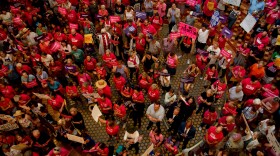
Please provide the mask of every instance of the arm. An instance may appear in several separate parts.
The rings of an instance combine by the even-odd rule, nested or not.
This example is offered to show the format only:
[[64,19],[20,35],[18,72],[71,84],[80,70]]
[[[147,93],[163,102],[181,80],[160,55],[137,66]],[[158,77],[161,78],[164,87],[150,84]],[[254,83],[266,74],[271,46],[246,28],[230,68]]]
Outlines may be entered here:
[[99,117],[98,119],[101,123],[106,124],[107,121]]

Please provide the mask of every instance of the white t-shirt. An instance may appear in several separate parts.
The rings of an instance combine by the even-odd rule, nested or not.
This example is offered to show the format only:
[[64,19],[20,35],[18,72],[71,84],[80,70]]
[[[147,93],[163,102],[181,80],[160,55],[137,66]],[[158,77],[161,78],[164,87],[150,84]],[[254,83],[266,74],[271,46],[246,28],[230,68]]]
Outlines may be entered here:
[[233,87],[229,89],[229,94],[230,100],[237,100],[242,101],[242,99],[244,95],[243,91],[241,89],[241,91],[237,93],[236,90],[236,86]]
[[48,67],[50,63],[53,59],[53,57],[51,55],[47,54],[45,58],[41,57],[41,62],[43,63]]
[[203,33],[202,29],[199,29],[198,34],[198,42],[202,43],[206,43],[207,40],[209,35],[209,30],[206,29]]

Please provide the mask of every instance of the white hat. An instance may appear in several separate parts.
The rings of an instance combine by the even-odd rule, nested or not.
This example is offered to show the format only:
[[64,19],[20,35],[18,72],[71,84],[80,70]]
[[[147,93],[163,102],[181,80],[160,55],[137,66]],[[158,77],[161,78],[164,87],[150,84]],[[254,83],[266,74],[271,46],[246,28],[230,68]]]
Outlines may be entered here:
[[258,98],[257,98],[253,100],[253,104],[256,105],[260,105],[261,104],[261,100]]

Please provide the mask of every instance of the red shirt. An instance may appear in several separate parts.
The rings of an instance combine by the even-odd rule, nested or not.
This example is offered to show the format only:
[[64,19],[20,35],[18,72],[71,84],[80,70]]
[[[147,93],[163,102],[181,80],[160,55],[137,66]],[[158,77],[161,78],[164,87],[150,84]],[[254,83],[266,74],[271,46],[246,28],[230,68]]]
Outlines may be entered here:
[[4,65],[2,65],[0,71],[0,77],[1,77],[5,76],[8,70],[8,67]]
[[247,78],[243,80],[242,81],[242,89],[244,94],[248,96],[249,95],[253,95],[257,90],[261,88],[261,85],[259,81],[258,81],[254,83],[252,83],[251,78]]
[[113,80],[113,81],[115,84],[116,89],[119,91],[123,88],[126,83],[126,81],[124,77],[122,76],[118,78],[117,79],[114,75]]
[[7,34],[5,30],[1,28],[0,29],[0,41],[5,40],[7,38]]
[[67,38],[65,34],[64,33],[56,32],[54,35],[54,39],[59,42],[66,40],[67,40]]
[[274,24],[277,19],[278,19],[280,14],[279,11],[270,10],[268,14],[269,14],[266,19],[266,22],[269,24]]
[[59,110],[61,107],[64,101],[64,99],[59,95],[55,95],[57,96],[52,99],[48,100],[48,104],[52,106],[51,107],[55,110]]
[[162,18],[160,16],[159,18],[153,17],[151,20],[152,25],[158,32],[160,28],[162,26],[163,22]]
[[111,88],[107,85],[108,86],[106,86],[102,89],[98,89],[98,93],[99,95],[103,95],[104,93],[104,96],[109,98],[110,100],[112,96]]
[[83,48],[83,45],[84,39],[82,35],[78,33],[75,34],[77,35],[73,35],[71,33],[68,38],[68,39],[72,46],[74,45],[78,47],[76,48]]
[[78,95],[78,91],[76,86],[66,86],[66,91],[67,95],[69,95],[73,96],[73,94],[74,94]]
[[235,125],[234,121],[233,123],[227,123],[226,119],[227,117],[228,116],[224,116],[220,118],[218,122],[219,124],[226,128],[228,132],[231,132],[233,129],[234,131]]
[[20,94],[20,97],[18,103],[20,106],[23,106],[27,104],[31,99],[32,98],[28,95],[26,94]]
[[270,41],[269,37],[267,36],[263,37],[262,34],[262,32],[260,33],[256,36],[256,40],[254,44],[255,44],[255,46],[265,45],[264,46],[264,47],[268,45]]
[[226,103],[224,106],[224,108],[222,110],[222,114],[225,115],[231,115],[235,116],[237,114],[236,109],[236,107],[233,107],[228,104],[230,103]]
[[103,109],[110,107],[108,108],[112,109],[112,104],[111,100],[105,97],[104,99],[98,98],[97,100],[98,104],[100,107],[102,113],[107,114],[109,113],[109,110],[105,110]]
[[22,65],[22,68],[21,69],[17,68],[16,69],[17,72],[21,75],[22,75],[22,72],[25,71],[29,74],[32,73],[32,69],[27,65]]
[[237,81],[242,80],[246,73],[246,69],[245,71],[244,67],[240,66],[234,66],[232,69],[232,73],[235,79],[239,80]]
[[216,70],[212,71],[209,67],[206,72],[207,77],[207,81],[208,79],[210,82],[211,78],[217,78],[218,76],[218,71]]
[[78,21],[77,13],[73,10],[69,11],[67,14],[67,18],[69,23],[77,23]]
[[35,56],[30,56],[30,61],[31,61],[33,66],[37,66],[38,64],[36,63],[41,62],[41,56],[39,54],[35,54]]
[[8,98],[4,98],[4,101],[0,101],[0,108],[1,106],[2,110],[5,110],[11,108],[12,105],[10,105],[10,101],[12,101]]
[[107,74],[107,73],[104,67],[96,67],[96,70],[95,68],[97,75],[99,75],[101,79],[104,79]]
[[133,93],[133,89],[132,88],[126,89],[124,85],[121,90],[121,94],[126,97],[129,98],[131,97]]
[[216,144],[223,140],[223,136],[224,137],[222,132],[218,133],[216,132],[216,128],[215,126],[211,126],[207,131],[207,136],[205,136],[209,139],[207,139],[210,143],[214,143]]
[[151,102],[155,102],[155,101],[159,100],[160,96],[160,91],[157,89],[152,89],[152,86],[151,86],[148,91],[148,96]]
[[96,59],[94,58],[92,58],[88,61],[86,58],[84,61],[84,66],[87,71],[91,71],[95,70],[96,63]]
[[106,131],[108,135],[110,135],[114,136],[118,134],[119,130],[119,125],[115,125],[114,127],[110,127],[108,121],[106,121]]
[[149,89],[150,86],[153,81],[153,79],[151,78],[144,78],[140,75],[138,80],[140,88],[142,88],[146,90]]
[[135,41],[136,49],[137,52],[140,52],[138,51],[143,52],[145,49],[146,42],[144,38],[141,39],[137,37]]
[[0,88],[0,92],[2,93],[5,98],[9,98],[10,99],[14,97],[16,93],[15,92],[15,91],[12,86],[5,86],[7,87]]
[[83,83],[88,82],[90,85],[91,81],[91,77],[86,73],[81,74],[83,75],[79,74],[77,75],[79,76],[77,76],[79,84],[82,86]]
[[214,3],[214,6],[212,10],[209,10],[209,6],[208,8],[209,4],[207,3],[211,3],[209,1],[211,0],[207,0],[204,2],[203,11],[203,12],[206,16],[211,17],[216,9],[217,8],[217,4],[216,0],[213,0],[212,3]]
[[145,99],[144,100],[144,96],[142,92],[142,91],[141,91],[137,93],[133,92],[132,97],[132,101],[135,102],[140,103],[144,103]]
[[247,56],[250,54],[250,48],[246,47],[248,48],[246,48],[241,45],[241,46],[238,47],[238,50],[242,55]]
[[203,123],[205,123],[209,125],[212,125],[216,120],[218,116],[217,117],[217,112],[212,113],[208,110],[204,113],[203,118]]
[[279,91],[276,87],[273,91],[272,88],[272,84],[266,84],[262,87],[266,90],[263,90],[261,94],[263,98],[272,97],[278,96],[279,95]]
[[103,61],[105,62],[107,67],[110,68],[111,68],[118,63],[116,61],[116,56],[112,53],[108,54],[110,55],[104,54],[102,57]]
[[149,24],[148,25],[142,24],[141,23],[141,28],[142,32],[145,36],[149,33],[148,32],[153,35],[156,34],[157,31],[156,30],[153,25]]
[[115,115],[120,118],[121,118],[125,117],[126,113],[126,109],[125,105],[121,104],[120,106],[116,104],[114,104],[114,112],[117,112],[118,114],[119,115]]
[[82,85],[81,90],[83,94],[93,93],[93,91],[94,91],[92,86],[86,86],[88,87],[83,86]]
[[213,88],[217,89],[217,93],[215,94],[215,98],[219,99],[220,98],[222,97],[226,89],[227,85],[225,83],[221,83],[220,80],[215,81],[212,85],[213,87]]
[[226,38],[221,35],[220,35],[218,39],[219,47],[220,49],[224,49],[226,42]]

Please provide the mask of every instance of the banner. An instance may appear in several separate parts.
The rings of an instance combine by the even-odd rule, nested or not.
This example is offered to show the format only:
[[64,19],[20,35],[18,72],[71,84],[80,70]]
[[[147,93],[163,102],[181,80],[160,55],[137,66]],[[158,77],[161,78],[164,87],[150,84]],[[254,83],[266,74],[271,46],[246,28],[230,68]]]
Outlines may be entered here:
[[197,33],[197,31],[198,33],[197,28],[194,27],[189,25],[182,22],[181,21],[178,25],[178,29],[182,37],[183,36],[187,36],[193,39],[196,39]]
[[221,55],[225,57],[229,60],[231,59],[232,55],[232,54],[227,51],[223,49],[221,51]]
[[78,24],[76,24],[70,23],[69,25],[70,29],[76,29],[77,31],[78,27]]
[[249,33],[256,23],[257,22],[255,18],[256,17],[253,17],[249,12],[246,17],[244,19],[240,24],[241,27],[248,33]]
[[228,4],[235,5],[233,6],[238,6],[239,8],[241,1],[242,0],[224,0],[222,1]]
[[47,99],[47,100],[51,99],[48,95],[36,93],[33,93],[34,95],[41,99]]
[[219,23],[219,18],[220,16],[219,11],[215,11],[211,18],[210,23],[211,26],[214,27]]
[[84,37],[84,43],[93,43],[93,37],[92,39],[93,34],[85,34]]
[[268,134],[266,135],[267,139],[272,146],[272,148],[276,153],[276,155],[279,155],[280,153],[280,145],[276,138],[275,139],[274,132],[269,130],[268,129]]
[[144,12],[136,12],[136,15],[135,15],[137,19],[140,18],[141,20],[145,20],[146,18],[146,13]]
[[189,6],[194,7],[196,4],[197,3],[196,0],[186,0],[186,4]]
[[109,16],[109,19],[111,23],[115,23],[121,21],[121,20],[120,16]]
[[229,30],[226,26],[222,29],[222,33],[221,31],[222,35],[223,35],[227,38],[230,39],[231,38],[233,34],[231,30]]
[[178,31],[177,33],[170,33],[170,37],[169,35],[170,39],[174,40],[172,39],[178,39],[176,38],[181,37],[181,35]]

